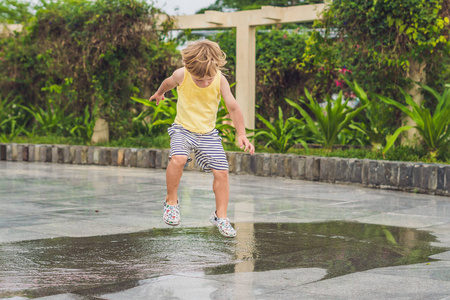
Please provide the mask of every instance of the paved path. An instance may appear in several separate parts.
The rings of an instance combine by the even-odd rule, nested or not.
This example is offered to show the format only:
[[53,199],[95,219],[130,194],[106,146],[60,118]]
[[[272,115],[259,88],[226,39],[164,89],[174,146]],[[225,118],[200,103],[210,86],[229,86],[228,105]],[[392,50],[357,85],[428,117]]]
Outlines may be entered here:
[[246,299],[450,299],[450,253],[446,248],[450,248],[450,198],[304,181],[237,175],[231,175],[231,201],[228,215],[238,230],[238,238],[224,239],[207,220],[214,207],[211,173],[184,172],[180,189],[182,224],[176,228],[168,228],[162,221],[162,204],[165,194],[165,172],[161,170],[130,168],[11,162],[0,161],[0,299]]

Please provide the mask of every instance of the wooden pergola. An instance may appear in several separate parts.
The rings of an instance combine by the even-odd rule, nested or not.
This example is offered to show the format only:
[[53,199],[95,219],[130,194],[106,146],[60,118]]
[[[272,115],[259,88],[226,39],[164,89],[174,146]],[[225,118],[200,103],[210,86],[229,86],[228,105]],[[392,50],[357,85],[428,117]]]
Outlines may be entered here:
[[[261,9],[226,13],[214,11],[207,11],[203,14],[184,16],[174,16],[175,29],[212,29],[233,28],[237,28],[236,47],[236,99],[241,107],[244,114],[245,126],[250,129],[255,129],[255,53],[255,40],[256,26],[286,23],[310,22],[318,18],[326,4],[317,4],[315,5],[308,5],[284,7],[263,6]],[[167,15],[159,15],[159,25],[167,19]]]

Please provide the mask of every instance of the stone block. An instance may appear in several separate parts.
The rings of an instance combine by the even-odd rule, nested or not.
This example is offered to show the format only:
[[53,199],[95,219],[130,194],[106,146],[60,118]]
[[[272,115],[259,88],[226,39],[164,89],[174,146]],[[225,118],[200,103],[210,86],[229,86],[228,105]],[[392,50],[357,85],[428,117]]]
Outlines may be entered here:
[[235,164],[234,169],[235,167],[235,173],[240,174],[241,174],[242,170],[241,166],[242,162],[242,155],[244,155],[240,152],[236,152],[235,155]]
[[52,147],[47,145],[42,145],[39,149],[39,159],[36,161],[43,162],[52,162]]
[[328,178],[329,174],[328,169],[328,162],[329,158],[325,157],[321,157],[320,160],[320,166],[319,181],[326,182],[328,182]]
[[370,160],[366,159],[363,159],[362,162],[362,174],[361,179],[362,177],[362,183],[364,186],[368,186],[369,184],[369,174],[370,164]]
[[320,165],[320,160],[315,158],[316,157],[308,156],[306,157],[305,172],[305,178],[308,180],[314,181],[318,181],[319,179]]
[[149,168],[155,168],[156,151],[155,149],[150,149],[148,150],[149,156]]
[[421,186],[421,188],[429,191],[430,192],[435,192],[437,188],[437,179],[438,181],[437,174],[437,165],[433,164],[427,164],[423,165],[423,178]]
[[74,162],[75,164],[76,154],[76,149],[79,147],[75,146],[70,146],[69,153],[69,163],[73,164]]
[[29,161],[29,150],[28,152],[29,146],[27,145],[21,145],[22,147],[22,161]]
[[361,184],[362,182],[362,167],[363,161],[359,159],[355,159],[354,161],[353,172],[351,178],[351,182]]
[[256,156],[256,154],[252,154],[254,155],[249,155],[249,168],[248,172],[249,174],[256,175],[257,171]]
[[413,174],[412,172],[413,178],[413,182],[412,187],[417,188],[415,189],[420,189],[422,185],[423,173],[423,167],[421,163],[415,163],[413,167]]
[[58,163],[58,146],[54,145],[51,149],[52,153],[52,163]]
[[[437,170],[437,185],[436,189],[439,191],[443,191],[445,190],[446,178],[446,168],[450,168],[450,166],[438,165]],[[446,179],[449,180],[449,178]]]
[[6,144],[0,144],[0,160],[6,160]]
[[391,174],[389,184],[391,188],[398,188],[399,184],[399,162],[390,162],[390,172]]
[[369,160],[369,180],[368,185],[371,186],[377,186],[379,185],[378,174],[378,161],[371,160],[370,162]]
[[241,153],[241,161],[240,174],[249,174],[250,172],[250,154],[246,153]]
[[93,152],[92,163],[96,165],[99,165],[100,163],[100,154],[101,148],[97,147],[94,147]]
[[120,149],[116,148],[112,148],[111,151],[111,166],[118,166],[118,150]]
[[63,153],[64,153],[63,155],[64,159],[63,157],[63,162],[66,164],[71,163],[70,160],[70,146],[66,146],[65,148],[64,146]]
[[375,184],[376,186],[380,186],[383,184],[385,175],[385,162],[383,161],[378,160],[377,162],[376,173],[376,179]]
[[270,174],[271,176],[275,176],[277,175],[278,165],[278,154],[271,154],[270,157]]
[[122,166],[124,165],[125,149],[118,149],[117,158],[117,164],[118,166]]
[[[327,182],[334,183],[336,179],[336,163],[337,159],[333,157],[328,157],[326,161],[326,169],[327,173],[326,178],[327,176]],[[321,160],[321,168],[323,162]]]
[[306,167],[306,156],[301,156],[299,157],[298,170],[298,178],[302,180],[305,179]]
[[270,176],[270,173],[271,155],[267,153],[264,153],[263,156],[263,175],[266,176]]
[[81,147],[77,147],[75,150],[75,158],[74,163],[77,164],[81,164]]
[[342,158],[337,158],[336,161],[335,178],[335,182],[337,183],[344,182],[345,180],[345,173],[347,172],[348,166],[348,162],[346,159]]
[[111,163],[111,149],[103,147],[102,146],[99,150],[99,164],[102,165],[110,165]]
[[229,172],[232,173],[236,173],[236,153],[234,152],[226,152],[227,159],[229,166]]
[[378,174],[380,175],[379,182],[381,186],[388,187],[390,186],[391,176],[392,176],[391,171],[391,163],[387,161],[380,161],[379,164],[379,170]]
[[39,162],[40,160],[40,154],[42,145],[35,145],[34,152],[34,160],[35,162]]
[[90,147],[82,146],[81,149],[81,164],[88,164],[88,148]]
[[292,167],[292,163],[293,155],[285,155],[284,164],[284,172],[283,176],[286,177],[291,178]]
[[12,161],[18,161],[19,159],[19,145],[15,143],[11,144],[11,155]]
[[[87,152],[87,164],[94,164],[94,152],[96,148],[97,147],[88,147]],[[97,157],[97,165],[98,163],[98,155]]]
[[59,145],[53,145],[51,150],[52,152],[52,163],[62,163],[64,162],[64,158],[63,147],[65,146]]
[[343,181],[346,182],[352,182],[353,175],[354,171],[355,163],[355,159],[345,159],[347,162],[347,169],[345,173],[344,172],[344,177]]
[[445,195],[446,195],[450,194],[450,166],[446,166],[445,169],[445,184],[444,189],[443,191]]
[[[264,176],[263,170],[264,166],[264,157],[262,153],[256,153],[252,155],[252,158],[250,162],[251,168],[254,166],[252,166],[254,163],[255,172],[254,174],[258,176]],[[253,158],[254,162],[253,164],[252,160]]]
[[6,149],[6,159],[7,161],[11,161],[13,160],[12,153],[12,146],[11,144],[7,144]]
[[413,172],[413,164],[409,163],[402,162],[400,163],[399,164],[399,189],[400,187],[403,191],[404,190],[408,189],[408,187],[412,187]]
[[150,158],[149,151],[145,149],[139,149],[137,152],[137,167],[142,168],[149,168],[150,162]]
[[277,164],[276,162],[277,167],[276,172],[276,176],[280,177],[284,177],[285,172],[284,168],[285,164],[285,155],[281,154],[277,156]]
[[[133,148],[128,148],[130,149],[125,149],[124,156],[124,166],[131,167],[136,167],[137,165],[137,149]],[[160,150],[158,151],[159,155],[159,168],[161,168],[162,151]]]
[[30,162],[34,162],[35,160],[35,153],[36,149],[35,145],[29,145],[28,148],[28,161]]

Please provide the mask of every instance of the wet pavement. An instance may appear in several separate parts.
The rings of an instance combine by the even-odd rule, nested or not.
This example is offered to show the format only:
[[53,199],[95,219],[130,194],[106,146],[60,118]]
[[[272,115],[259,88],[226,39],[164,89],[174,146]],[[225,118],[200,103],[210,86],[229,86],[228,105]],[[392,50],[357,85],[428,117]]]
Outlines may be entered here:
[[450,299],[450,198],[304,181],[230,174],[231,198],[228,215],[238,231],[237,239],[223,238],[207,219],[214,208],[214,195],[212,191],[212,175],[198,172],[184,172],[180,189],[182,224],[174,228],[166,226],[162,220],[162,204],[165,194],[165,174],[162,170],[112,167],[10,162],[0,161],[0,299],[22,300],[32,298],[53,300],[72,299],[376,299]]

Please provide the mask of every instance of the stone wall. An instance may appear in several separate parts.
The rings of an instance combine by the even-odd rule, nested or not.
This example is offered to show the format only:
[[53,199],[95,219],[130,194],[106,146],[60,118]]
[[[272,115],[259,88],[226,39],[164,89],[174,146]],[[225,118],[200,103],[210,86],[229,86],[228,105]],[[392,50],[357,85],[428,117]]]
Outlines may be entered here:
[[[277,154],[257,153],[253,155],[241,152],[226,152],[230,167],[230,173],[283,177],[294,179],[343,184],[350,184],[368,187],[450,196],[450,165],[386,161],[363,159],[350,159],[329,157],[303,156],[288,154]],[[151,149],[117,148],[60,145],[2,144],[0,146],[0,160],[73,164],[100,165],[163,169],[167,167],[169,151],[168,149]],[[186,165],[186,170],[200,171],[199,166],[193,161]]]

